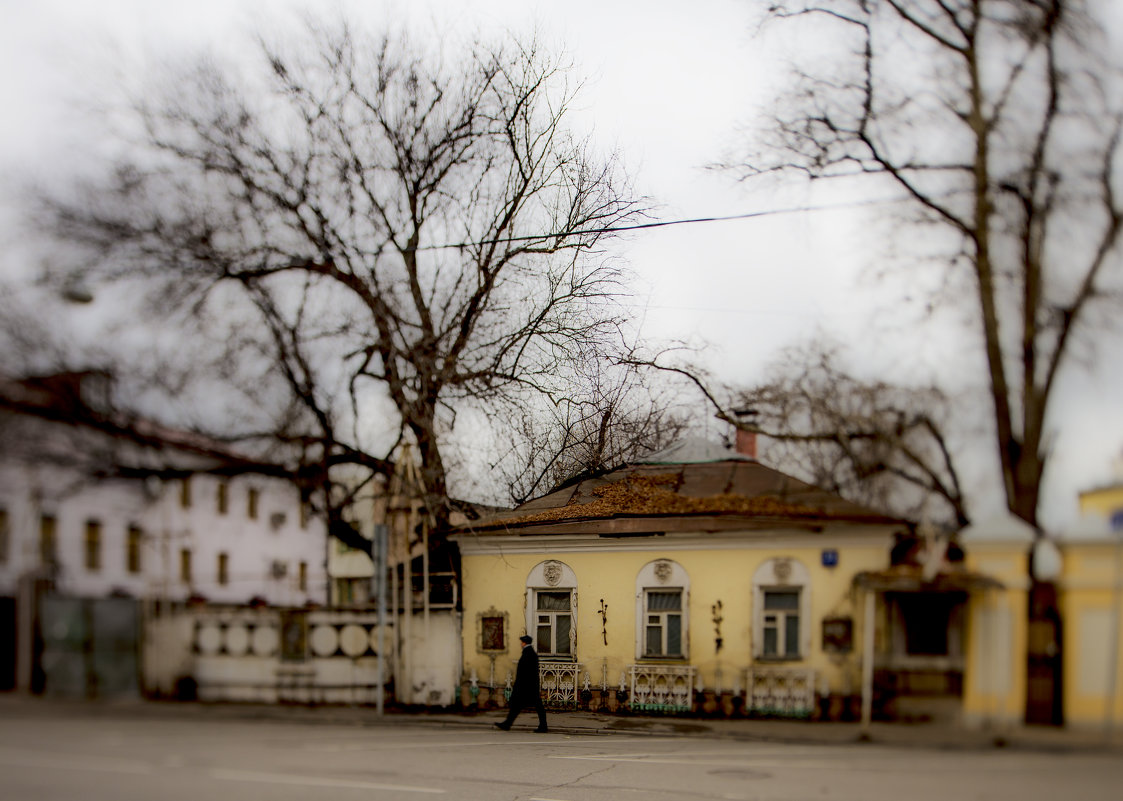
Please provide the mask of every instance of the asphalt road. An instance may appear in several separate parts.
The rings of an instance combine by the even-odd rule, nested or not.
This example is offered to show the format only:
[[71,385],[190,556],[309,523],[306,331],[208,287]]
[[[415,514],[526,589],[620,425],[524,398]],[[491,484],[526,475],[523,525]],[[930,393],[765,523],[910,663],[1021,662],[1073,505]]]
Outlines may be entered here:
[[901,749],[865,744],[823,746],[733,742],[694,737],[536,735],[527,730],[504,733],[487,727],[438,728],[397,720],[379,726],[315,725],[290,721],[54,714],[47,716],[6,715],[0,722],[0,798],[4,801],[174,799],[364,800],[445,798],[490,801],[594,801],[628,799],[815,799],[970,801],[974,799],[1090,801],[1123,798],[1123,759],[1117,754]]

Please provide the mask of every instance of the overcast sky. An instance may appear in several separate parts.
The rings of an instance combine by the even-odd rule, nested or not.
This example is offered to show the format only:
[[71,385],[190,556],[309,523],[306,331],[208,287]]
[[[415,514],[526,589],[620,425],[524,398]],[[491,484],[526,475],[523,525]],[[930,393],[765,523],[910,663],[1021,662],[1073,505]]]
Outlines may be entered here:
[[[415,31],[536,31],[547,46],[566,49],[587,82],[575,123],[591,131],[602,148],[617,148],[641,192],[653,198],[661,219],[719,216],[812,204],[838,204],[839,196],[749,190],[724,172],[704,168],[737,148],[738,136],[781,75],[783,53],[752,36],[752,14],[762,3],[730,0],[611,2],[607,0],[410,2],[368,1],[342,4],[364,18],[396,24],[407,17]],[[934,372],[950,377],[969,339],[936,319],[917,337],[900,336],[900,327],[918,319],[921,295],[886,305],[889,290],[874,282],[870,263],[882,253],[869,239],[877,205],[772,215],[750,220],[678,226],[638,233],[619,244],[618,252],[637,275],[637,309],[645,336],[708,343],[704,359],[721,378],[733,382],[752,382],[784,346],[798,343],[818,331],[866,343],[864,358],[871,364],[911,376]],[[226,50],[245,42],[244,32],[262,23],[277,24],[298,8],[336,9],[339,3],[272,0],[97,0],[0,0],[0,172],[7,182],[15,169],[65,167],[68,143],[83,133],[75,130],[68,112],[114,78],[109,67],[122,54],[134,64],[207,45]],[[1102,348],[1091,371],[1074,371],[1063,395],[1065,422],[1056,449],[1044,521],[1056,525],[1072,517],[1076,490],[1107,481],[1123,442],[1123,383],[1117,338]],[[31,267],[7,258],[0,265],[8,274]],[[19,239],[9,211],[1,233]],[[1123,17],[1116,3],[1112,19]]]

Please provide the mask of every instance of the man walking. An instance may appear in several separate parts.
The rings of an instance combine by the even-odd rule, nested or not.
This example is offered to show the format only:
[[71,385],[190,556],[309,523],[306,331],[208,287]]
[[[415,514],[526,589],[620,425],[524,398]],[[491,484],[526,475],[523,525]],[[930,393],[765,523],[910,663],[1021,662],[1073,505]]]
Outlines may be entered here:
[[533,706],[538,715],[539,724],[535,732],[544,734],[548,731],[544,706],[541,700],[539,682],[539,662],[538,655],[531,646],[532,638],[524,634],[520,639],[522,651],[517,667],[516,676],[509,703],[509,711],[505,720],[494,725],[503,730],[509,730],[522,708]]

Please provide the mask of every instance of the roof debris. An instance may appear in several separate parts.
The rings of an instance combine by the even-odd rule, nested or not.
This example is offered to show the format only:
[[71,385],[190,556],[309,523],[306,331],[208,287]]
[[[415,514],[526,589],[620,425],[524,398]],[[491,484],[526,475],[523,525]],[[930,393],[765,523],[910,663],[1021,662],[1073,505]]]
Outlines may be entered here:
[[758,496],[754,497],[725,493],[702,497],[690,497],[678,493],[682,475],[676,472],[653,475],[627,474],[623,479],[594,488],[590,492],[596,499],[582,504],[576,495],[565,505],[526,515],[509,518],[504,521],[506,525],[587,518],[600,518],[618,515],[652,516],[657,515],[716,514],[748,514],[762,516],[816,517],[824,515],[824,510],[785,502],[774,496]]

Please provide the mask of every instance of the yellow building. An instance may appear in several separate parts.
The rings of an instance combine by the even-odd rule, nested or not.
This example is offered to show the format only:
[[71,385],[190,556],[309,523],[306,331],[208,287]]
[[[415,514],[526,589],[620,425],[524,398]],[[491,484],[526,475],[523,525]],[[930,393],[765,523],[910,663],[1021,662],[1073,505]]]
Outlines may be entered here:
[[518,636],[529,632],[540,655],[544,696],[551,705],[613,710],[774,714],[796,716],[857,716],[864,685],[867,717],[873,704],[890,713],[897,695],[952,695],[958,708],[965,654],[965,612],[969,598],[997,584],[973,575],[941,544],[918,541],[907,522],[884,516],[715,445],[690,442],[610,473],[579,480],[509,512],[487,518],[454,534],[463,559],[463,704],[501,705],[518,655]]
[[[1030,587],[1030,555],[1038,538],[1034,529],[1025,522],[1007,514],[971,525],[959,533],[959,541],[966,551],[967,568],[974,575],[988,577],[982,590],[971,595],[967,610],[963,699],[963,723],[972,727],[1001,729],[1025,722],[1030,679],[1027,655],[1029,636],[1028,598]],[[1038,695],[1052,699],[1054,688],[1050,679],[1035,688]],[[1037,628],[1037,637],[1055,637],[1055,629],[1048,631]],[[1043,644],[1038,650],[1045,652],[1051,650]]]
[[1060,542],[1063,564],[1059,585],[1059,603],[1065,624],[1062,651],[1064,658],[1064,715],[1066,724],[1083,728],[1103,728],[1110,733],[1123,729],[1123,463],[1122,459],[1116,466],[1116,481],[1100,488],[1079,493],[1081,518],[1062,535]]
[[1110,520],[1113,516],[1123,513],[1123,456],[1117,462],[1115,470],[1116,479],[1112,482],[1101,487],[1079,493],[1079,506],[1082,516],[1098,516]]

